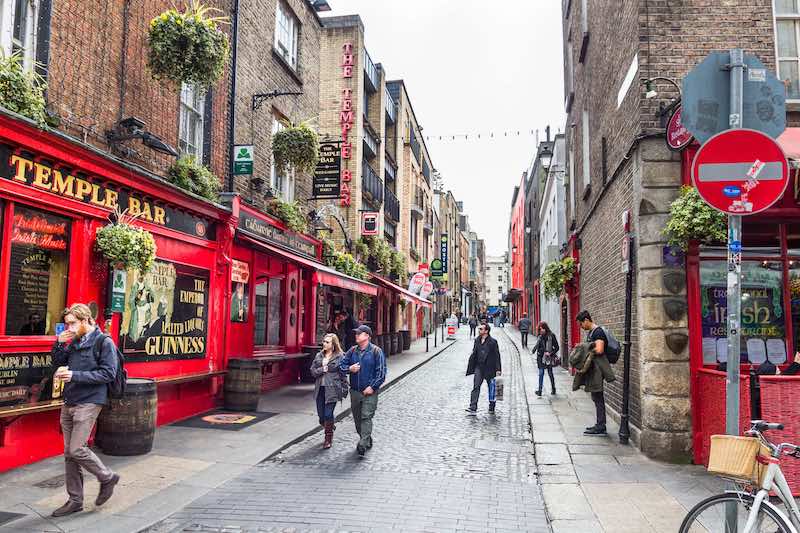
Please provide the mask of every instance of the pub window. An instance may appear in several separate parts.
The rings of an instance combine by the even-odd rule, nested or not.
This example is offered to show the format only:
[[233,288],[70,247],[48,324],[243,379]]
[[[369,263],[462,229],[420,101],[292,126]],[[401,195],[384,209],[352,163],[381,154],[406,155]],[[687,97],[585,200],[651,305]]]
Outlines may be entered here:
[[55,323],[60,322],[62,312],[66,305],[66,297],[69,257],[69,245],[70,223],[68,219],[35,209],[16,205],[14,209],[11,234],[9,279],[5,331],[7,335],[55,335]]
[[799,76],[800,55],[798,51],[800,40],[800,0],[775,0],[775,10],[776,46],[779,78],[787,83],[787,99],[800,99],[800,87],[798,82]]
[[287,6],[280,0],[277,4],[276,29],[275,38],[275,47],[281,57],[293,68],[297,69],[298,44],[299,24],[295,16]]
[[193,156],[198,163],[203,162],[203,141],[204,123],[205,95],[199,86],[183,83],[181,88],[180,106],[179,146],[181,154]]
[[39,0],[0,0],[0,41],[3,53],[7,56],[14,54],[20,54],[27,69],[33,67],[35,55],[35,44],[36,24]]
[[283,315],[282,308],[283,299],[282,288],[282,278],[271,278],[260,281],[255,288],[255,308],[254,345],[280,345],[282,336],[282,319]]
[[[290,202],[294,200],[294,192],[295,186],[294,171],[292,168],[288,168],[281,172],[278,172],[273,158],[270,171],[270,186],[273,194],[286,202]],[[272,136],[286,128],[285,123],[286,119],[276,114],[273,118],[272,131]]]

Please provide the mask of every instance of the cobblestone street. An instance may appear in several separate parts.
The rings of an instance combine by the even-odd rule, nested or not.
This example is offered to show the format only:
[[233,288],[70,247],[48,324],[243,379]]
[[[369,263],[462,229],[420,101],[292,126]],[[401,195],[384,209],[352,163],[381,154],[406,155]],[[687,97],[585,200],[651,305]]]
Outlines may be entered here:
[[332,450],[322,451],[320,434],[313,435],[203,497],[148,531],[279,531],[283,530],[410,531],[549,531],[537,480],[528,414],[517,350],[502,331],[496,334],[501,350],[506,387],[503,401],[498,401],[496,414],[490,416],[484,388],[476,418],[465,414],[472,379],[463,376],[472,344],[466,337],[466,328],[461,328],[458,343],[381,395],[375,420],[374,447],[363,460],[355,454],[356,437],[351,416],[339,421]]

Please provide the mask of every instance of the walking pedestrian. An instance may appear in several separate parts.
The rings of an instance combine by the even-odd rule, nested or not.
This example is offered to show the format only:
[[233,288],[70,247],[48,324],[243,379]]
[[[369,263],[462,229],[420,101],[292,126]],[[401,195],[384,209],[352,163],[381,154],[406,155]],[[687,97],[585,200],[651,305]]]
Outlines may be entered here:
[[468,322],[470,330],[470,338],[474,337],[476,335],[476,331],[478,323],[478,320],[474,313],[473,313]]
[[100,483],[100,489],[94,505],[101,506],[111,497],[120,477],[106,466],[87,445],[89,437],[98,415],[108,400],[108,385],[115,380],[119,366],[116,347],[110,337],[103,334],[96,325],[90,307],[81,303],[75,303],[64,311],[64,323],[67,329],[60,334],[52,350],[53,365],[57,368],[53,378],[64,383],[63,395],[64,399],[60,420],[64,440],[65,484],[69,499],[64,505],[53,511],[52,516],[59,517],[82,511],[84,494],[82,468],[94,475]]
[[[608,365],[610,370],[610,365],[605,357],[606,346],[608,341],[603,329],[594,323],[589,312],[584,309],[577,314],[576,319],[582,329],[587,332],[586,343],[593,343],[594,364],[598,365],[603,364]],[[606,410],[604,396],[604,379],[599,381],[599,390],[590,392],[591,398],[595,405],[596,411],[596,425],[586,428],[585,434],[590,435],[606,435]]]
[[547,323],[543,321],[537,325],[538,340],[532,351],[536,354],[538,371],[538,388],[535,394],[541,398],[545,371],[548,374],[551,385],[551,394],[556,395],[556,389],[553,371],[553,366],[558,365],[558,357],[559,345],[556,336],[550,329]]
[[317,353],[312,363],[310,371],[315,378],[315,394],[317,410],[320,425],[324,427],[324,437],[323,450],[331,447],[335,429],[334,420],[334,411],[337,401],[342,400],[347,391],[342,385],[344,381],[346,386],[346,378],[340,373],[339,366],[343,353],[339,339],[336,334],[326,334],[323,338],[323,349]]
[[528,335],[532,325],[532,321],[528,318],[526,314],[523,314],[521,319],[518,322],[518,329],[521,335],[522,348],[528,348]]
[[[478,326],[478,336],[475,340],[472,352],[468,361],[467,376],[474,375],[473,388],[471,393],[470,404],[466,411],[471,415],[475,415],[477,411],[478,400],[483,382],[486,381],[488,386],[490,381],[501,374],[501,358],[497,341],[490,336],[490,325],[483,323]],[[489,413],[495,412],[495,401],[489,401]]]
[[505,325],[507,318],[507,314],[505,310],[502,310],[500,314],[500,327],[504,329]]
[[385,354],[379,347],[371,343],[372,331],[370,327],[365,325],[361,325],[354,329],[356,343],[341,359],[339,365],[340,372],[349,373],[351,406],[355,427],[360,437],[356,450],[359,456],[363,457],[366,451],[373,446],[372,432],[373,428],[372,420],[377,409],[379,388],[383,383],[387,373]]

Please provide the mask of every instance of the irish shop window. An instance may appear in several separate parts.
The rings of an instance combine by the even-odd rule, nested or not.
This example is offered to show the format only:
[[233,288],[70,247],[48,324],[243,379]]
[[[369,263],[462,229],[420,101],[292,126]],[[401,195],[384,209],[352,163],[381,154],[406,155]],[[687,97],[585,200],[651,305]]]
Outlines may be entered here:
[[279,1],[277,7],[275,42],[275,47],[278,52],[291,67],[297,69],[297,64],[298,36],[299,23],[289,8]]
[[283,312],[282,305],[283,301],[282,278],[272,278],[259,281],[255,288],[255,308],[254,345],[281,345]]
[[6,55],[19,54],[23,59],[26,67],[31,68],[34,63],[36,22],[39,1],[23,0],[0,0],[0,43],[2,43],[2,50]]
[[55,323],[60,322],[62,312],[66,305],[66,297],[69,257],[69,244],[70,224],[69,219],[38,210],[17,205],[14,209],[12,221],[8,291],[5,331],[7,335],[55,335]]
[[798,42],[800,42],[800,2],[796,0],[775,0],[776,31],[776,44],[778,59],[778,70],[780,79],[788,82],[787,91],[787,99],[800,99],[800,88],[798,84],[800,57],[798,50]]
[[[273,159],[271,166],[270,186],[274,195],[289,203],[294,200],[294,170],[290,168],[285,169],[282,173],[278,173]],[[272,136],[286,128],[283,122],[287,119],[276,114],[273,118],[272,131]]]
[[[786,311],[784,302],[783,261],[742,261],[741,362],[757,365],[768,359],[775,364],[782,364],[787,361],[786,332]],[[702,261],[700,266],[702,342],[703,363],[709,365],[727,361],[727,262],[719,260]],[[792,309],[792,323],[796,320]]]
[[180,108],[179,146],[181,154],[193,156],[198,163],[203,162],[203,147],[204,113],[205,95],[198,87],[184,83],[181,89]]

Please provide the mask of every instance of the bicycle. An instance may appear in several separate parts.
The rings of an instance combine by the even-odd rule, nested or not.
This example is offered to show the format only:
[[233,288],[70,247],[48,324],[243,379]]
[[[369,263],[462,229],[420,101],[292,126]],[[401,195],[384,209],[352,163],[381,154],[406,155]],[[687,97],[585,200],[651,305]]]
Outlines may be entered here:
[[[781,533],[800,533],[800,512],[780,466],[780,458],[785,455],[800,459],[800,446],[788,443],[774,444],[767,439],[763,433],[769,430],[782,430],[784,425],[777,423],[770,423],[760,420],[753,420],[749,431],[745,433],[748,437],[756,438],[760,448],[752,459],[751,476],[736,475],[732,477],[737,489],[710,497],[698,503],[688,512],[681,525],[679,533],[707,532],[712,533],[754,533],[758,532]],[[769,500],[770,490],[775,492],[789,514],[789,517],[776,505]],[[723,477],[730,477],[723,473],[716,472]],[[769,458],[765,453],[768,449]]]

